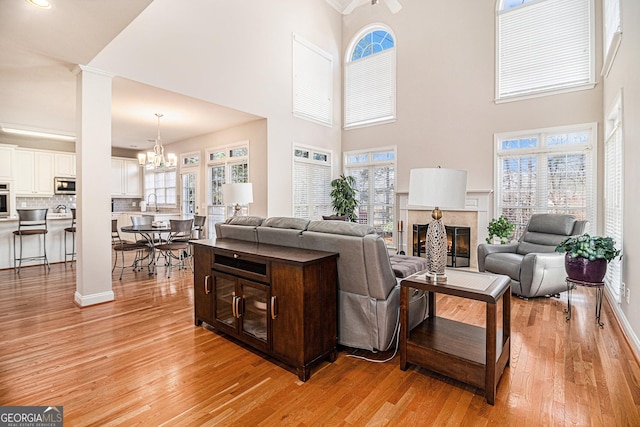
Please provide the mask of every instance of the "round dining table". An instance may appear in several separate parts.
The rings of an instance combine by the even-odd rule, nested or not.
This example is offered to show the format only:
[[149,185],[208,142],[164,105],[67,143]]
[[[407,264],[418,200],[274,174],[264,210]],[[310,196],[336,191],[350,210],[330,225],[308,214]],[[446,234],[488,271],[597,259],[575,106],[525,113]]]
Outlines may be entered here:
[[157,225],[148,224],[134,225],[121,227],[121,231],[124,233],[129,233],[140,234],[146,241],[150,249],[149,258],[147,267],[150,275],[155,274],[156,255],[155,250],[156,243],[161,239],[160,235],[164,233],[170,233],[171,229],[169,223]]

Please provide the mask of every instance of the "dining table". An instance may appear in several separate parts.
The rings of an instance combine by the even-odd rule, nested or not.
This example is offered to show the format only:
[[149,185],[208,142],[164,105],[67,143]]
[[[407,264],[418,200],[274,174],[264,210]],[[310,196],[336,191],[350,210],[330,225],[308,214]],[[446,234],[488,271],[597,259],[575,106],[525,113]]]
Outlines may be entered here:
[[147,264],[149,275],[155,274],[156,258],[156,244],[162,240],[161,234],[167,234],[171,232],[170,223],[157,223],[155,224],[145,224],[124,226],[120,228],[123,233],[130,233],[139,234],[145,240],[149,247],[148,264]]

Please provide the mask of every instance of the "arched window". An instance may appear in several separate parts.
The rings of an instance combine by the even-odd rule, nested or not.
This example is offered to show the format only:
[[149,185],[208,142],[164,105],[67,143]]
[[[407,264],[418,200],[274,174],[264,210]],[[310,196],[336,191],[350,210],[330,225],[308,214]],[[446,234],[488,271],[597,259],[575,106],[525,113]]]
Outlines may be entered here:
[[395,37],[389,28],[380,24],[374,24],[363,29],[353,37],[345,56],[345,69],[344,128],[382,123],[396,120],[396,72]]
[[594,88],[595,82],[594,53],[594,0],[497,0],[497,72],[496,99],[500,100],[555,93],[562,91]]

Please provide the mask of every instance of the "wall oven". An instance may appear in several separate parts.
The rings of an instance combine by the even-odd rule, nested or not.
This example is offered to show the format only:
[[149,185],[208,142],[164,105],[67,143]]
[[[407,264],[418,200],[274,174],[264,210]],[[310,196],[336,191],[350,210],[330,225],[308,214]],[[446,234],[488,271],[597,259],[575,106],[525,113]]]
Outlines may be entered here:
[[8,217],[10,214],[10,183],[0,183],[0,217]]
[[54,193],[57,195],[76,195],[76,179],[67,177],[54,177]]

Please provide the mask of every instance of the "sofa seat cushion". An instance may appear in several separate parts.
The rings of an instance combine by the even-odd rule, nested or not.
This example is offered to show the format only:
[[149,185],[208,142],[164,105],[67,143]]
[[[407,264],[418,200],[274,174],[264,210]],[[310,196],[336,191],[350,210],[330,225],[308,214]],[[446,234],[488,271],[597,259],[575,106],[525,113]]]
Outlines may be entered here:
[[520,281],[520,269],[523,257],[523,255],[515,253],[493,253],[486,256],[485,261],[485,270],[493,273],[505,275],[516,281]]
[[420,271],[427,269],[427,262],[426,258],[403,255],[390,255],[390,261],[394,273],[397,278],[405,278]]

